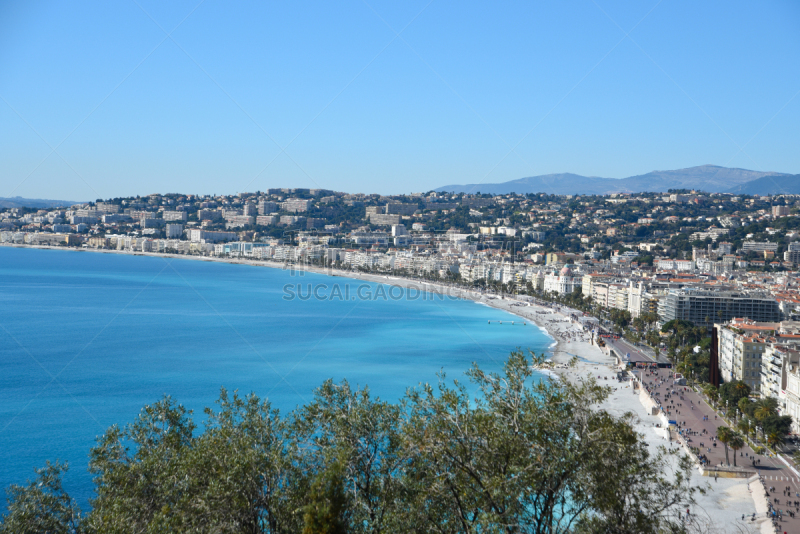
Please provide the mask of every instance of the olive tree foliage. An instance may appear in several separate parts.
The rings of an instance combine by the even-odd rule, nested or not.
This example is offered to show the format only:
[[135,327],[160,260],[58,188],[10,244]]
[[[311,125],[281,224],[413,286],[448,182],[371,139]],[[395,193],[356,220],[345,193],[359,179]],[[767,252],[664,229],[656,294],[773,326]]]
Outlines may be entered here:
[[[689,485],[690,462],[676,454],[662,450],[653,456],[634,429],[632,415],[615,417],[599,407],[609,391],[590,380],[574,384],[537,378],[533,370],[544,358],[512,352],[502,373],[487,373],[475,366],[467,373],[471,388],[440,375],[439,383],[410,390],[400,402],[390,403],[370,395],[370,391],[328,381],[316,390],[313,400],[284,417],[253,395],[242,397],[222,391],[216,410],[206,409],[203,431],[199,432],[191,413],[168,397],[145,408],[130,426],[110,428],[91,451],[90,468],[96,479],[91,511],[83,518],[60,486],[60,467],[50,471],[49,486],[12,489],[0,532],[107,533],[152,533],[161,532],[305,534],[422,532],[453,533],[569,533],[682,532],[687,526],[675,520],[679,508],[692,503],[695,489]],[[41,526],[29,531],[15,527],[34,515]]]
[[13,485],[8,488],[8,512],[0,525],[0,534],[69,534],[79,532],[81,517],[79,508],[64,490],[62,486],[62,474],[68,470],[68,465],[57,462],[53,463],[48,462],[46,466],[36,470],[37,478],[24,486]]
[[229,533],[296,532],[300,530],[300,515],[293,510],[291,504],[306,487],[305,476],[297,476],[294,443],[285,433],[285,424],[269,404],[252,395],[243,399],[235,394],[231,399],[224,389],[219,400],[219,411],[206,410],[207,419],[205,432],[195,436],[196,427],[186,409],[168,397],[153,405],[145,407],[135,422],[124,429],[112,426],[91,452],[90,469],[94,474],[97,496],[92,503],[93,508],[87,519],[88,530],[100,533],[163,532],[210,532]]
[[406,509],[416,517],[406,523],[418,526],[418,531],[457,532],[557,533],[576,532],[655,532],[682,528],[673,524],[675,506],[692,500],[693,491],[689,483],[690,462],[678,459],[675,470],[669,467],[669,452],[653,458],[631,426],[630,416],[616,418],[596,407],[607,395],[607,390],[590,381],[576,385],[548,380],[533,381],[532,363],[542,363],[539,357],[528,358],[516,351],[507,361],[503,375],[486,373],[475,366],[467,375],[479,389],[479,396],[471,400],[464,386],[448,387],[442,379],[436,391],[430,386],[410,394],[411,416],[406,435],[413,454],[406,479],[417,484],[414,505]]
[[329,380],[316,390],[314,400],[294,413],[292,425],[297,445],[302,452],[303,470],[323,478],[331,469],[340,480],[347,503],[339,519],[347,525],[347,532],[366,533],[397,532],[392,526],[392,520],[406,504],[407,498],[403,484],[404,469],[408,461],[408,451],[404,445],[402,429],[405,418],[404,403],[392,404],[370,396],[368,389],[355,390],[345,381],[337,385]]

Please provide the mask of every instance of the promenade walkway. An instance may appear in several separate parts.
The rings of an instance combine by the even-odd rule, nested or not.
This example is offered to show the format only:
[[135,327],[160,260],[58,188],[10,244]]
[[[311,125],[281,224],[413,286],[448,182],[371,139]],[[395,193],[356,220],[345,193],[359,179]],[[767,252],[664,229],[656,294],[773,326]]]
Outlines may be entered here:
[[[672,435],[677,439],[684,440],[688,445],[700,449],[700,458],[706,470],[713,473],[715,466],[727,467],[724,445],[716,440],[717,427],[728,424],[690,387],[674,385],[672,370],[666,369],[638,369],[635,374],[669,419],[677,422],[677,433]],[[746,468],[759,474],[777,526],[777,532],[800,533],[800,474],[782,462],[779,458],[769,455],[758,455],[747,445],[737,453],[730,449],[728,454],[732,468],[735,459],[737,466]]]

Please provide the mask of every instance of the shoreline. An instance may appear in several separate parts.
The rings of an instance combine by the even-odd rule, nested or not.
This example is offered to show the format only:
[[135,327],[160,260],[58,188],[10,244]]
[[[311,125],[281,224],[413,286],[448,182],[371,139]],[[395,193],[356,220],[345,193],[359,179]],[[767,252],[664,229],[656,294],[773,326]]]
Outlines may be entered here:
[[[397,276],[366,273],[300,264],[292,264],[273,261],[215,257],[153,252],[136,252],[106,249],[76,248],[42,245],[4,244],[0,246],[13,248],[81,252],[176,259],[231,264],[286,270],[299,271],[338,278],[343,278],[422,291],[450,298],[469,300],[507,312],[535,325],[557,345],[548,347],[558,349],[558,341],[546,327],[535,317],[512,308],[519,307],[528,307],[526,301],[456,287],[437,282],[419,280]],[[549,309],[538,305],[532,305],[528,308]]]
[[285,264],[277,261],[225,258],[154,252],[137,252],[107,249],[77,248],[43,245],[4,244],[0,245],[14,248],[82,252],[175,259],[232,264],[285,270],[289,269],[336,278],[342,278],[417,290],[440,295],[444,297],[467,300],[506,312],[536,326],[540,332],[552,340],[545,351],[553,354],[548,360],[554,365],[548,371],[565,379],[562,372],[574,357],[590,365],[613,365],[613,360],[597,346],[587,340],[588,336],[583,326],[566,315],[559,309],[532,303],[527,300],[464,289],[438,282],[419,280],[392,275],[366,273],[300,264]]
[[[533,324],[546,336],[552,340],[546,351],[552,353],[551,361],[559,366],[569,362],[573,356],[588,360],[602,356],[602,351],[595,345],[590,344],[582,327],[558,309],[532,303],[527,300],[459,288],[439,282],[419,280],[392,275],[366,273],[301,264],[292,264],[273,261],[232,258],[223,258],[182,254],[151,252],[137,252],[107,249],[77,248],[43,245],[4,244],[0,245],[14,248],[82,252],[188,260],[232,264],[285,270],[292,269],[299,271],[338,278],[343,278],[416,290],[452,298],[467,300],[506,312]],[[570,325],[579,325],[577,329],[570,328]]]
[[[635,414],[635,428],[652,453],[656,453],[660,446],[678,446],[673,442],[668,442],[662,428],[656,427],[657,417],[649,414],[640,397],[631,388],[630,382],[616,382],[617,361],[605,350],[590,342],[590,333],[578,317],[566,315],[572,310],[555,304],[551,307],[532,303],[528,300],[463,289],[446,284],[393,276],[270,261],[230,258],[220,258],[180,254],[124,251],[103,249],[80,249],[42,245],[1,244],[4,246],[17,248],[115,254],[235,264],[284,270],[288,269],[339,278],[393,286],[441,295],[445,297],[468,300],[500,310],[533,324],[552,341],[545,350],[552,354],[548,364],[536,370],[549,377],[576,383],[593,377],[599,384],[610,387],[609,398],[598,407],[618,417],[629,412]],[[747,479],[721,479],[698,499],[697,509],[703,512],[702,520],[710,532],[726,532],[728,526],[742,532],[754,532],[750,525],[739,522],[735,517],[745,510],[748,515],[759,508],[755,493],[750,491]],[[694,469],[691,476],[695,485],[705,485],[709,480]],[[576,357],[578,362],[571,368],[568,364]]]

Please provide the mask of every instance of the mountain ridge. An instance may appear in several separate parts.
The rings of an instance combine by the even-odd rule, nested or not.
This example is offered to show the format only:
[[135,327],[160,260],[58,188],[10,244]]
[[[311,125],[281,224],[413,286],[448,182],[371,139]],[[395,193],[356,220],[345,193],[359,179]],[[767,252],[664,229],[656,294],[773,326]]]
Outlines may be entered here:
[[500,183],[460,184],[446,185],[433,190],[437,192],[508,194],[506,193],[595,194],[658,192],[665,192],[671,189],[691,189],[708,192],[746,194],[800,194],[800,176],[783,173],[755,171],[745,169],[731,168],[708,164],[684,169],[652,171],[646,174],[617,179],[593,176],[589,177],[571,173],[558,173],[522,178]]
[[0,208],[14,208],[18,207],[39,208],[43,208],[66,207],[83,203],[81,202],[61,200],[37,199],[31,199],[18,196],[16,197],[0,197]]

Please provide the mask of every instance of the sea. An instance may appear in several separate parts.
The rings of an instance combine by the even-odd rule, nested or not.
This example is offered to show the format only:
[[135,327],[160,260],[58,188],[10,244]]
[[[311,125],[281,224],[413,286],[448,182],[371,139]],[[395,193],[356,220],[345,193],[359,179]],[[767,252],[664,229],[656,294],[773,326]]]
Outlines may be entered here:
[[437,373],[444,370],[448,380],[465,381],[464,373],[474,363],[487,370],[499,372],[510,351],[519,348],[547,353],[553,340],[546,332],[503,311],[469,301],[356,280],[293,270],[187,259],[82,251],[0,247],[0,486],[26,483],[48,459],[70,463],[63,486],[87,510],[93,486],[88,468],[88,450],[111,425],[132,423],[142,407],[168,395],[202,418],[202,408],[213,405],[222,387],[267,398],[284,414],[312,400],[314,389],[328,378],[371,389],[371,395],[395,402],[410,388],[438,381]]

